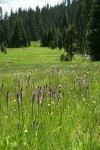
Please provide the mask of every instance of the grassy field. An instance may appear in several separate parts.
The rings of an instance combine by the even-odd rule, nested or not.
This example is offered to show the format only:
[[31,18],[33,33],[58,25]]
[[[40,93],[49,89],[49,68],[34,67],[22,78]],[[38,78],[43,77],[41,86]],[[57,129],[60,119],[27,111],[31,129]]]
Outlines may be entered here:
[[35,43],[33,42],[31,48],[7,49],[7,54],[0,53],[0,150],[100,150],[100,62],[91,62],[80,56],[75,56],[72,62],[60,62],[60,55],[65,51],[56,49],[57,50],[52,50],[48,48],[41,48],[39,42]]

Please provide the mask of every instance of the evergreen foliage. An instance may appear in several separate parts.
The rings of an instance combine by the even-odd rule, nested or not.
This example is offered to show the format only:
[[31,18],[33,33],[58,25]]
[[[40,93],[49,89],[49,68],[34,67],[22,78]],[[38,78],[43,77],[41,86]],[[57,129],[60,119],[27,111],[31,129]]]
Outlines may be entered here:
[[[74,51],[83,55],[87,53],[91,55],[92,60],[99,60],[99,39],[100,39],[99,35],[100,35],[99,31],[100,21],[99,23],[100,18],[100,14],[99,7],[100,9],[100,4],[99,0],[72,0],[74,1],[68,0],[64,0],[63,2],[59,4],[52,7],[48,4],[41,9],[38,6],[34,11],[31,7],[27,10],[23,10],[20,8],[15,13],[11,8],[11,12],[9,16],[8,17],[7,11],[4,15],[1,6],[0,9],[0,46],[2,42],[8,47],[18,47],[29,46],[31,45],[31,41],[35,41],[40,40],[41,42],[41,46],[45,47],[49,47],[53,49],[57,48],[58,47],[60,49],[64,48],[70,58],[71,61],[72,59],[72,55],[73,51]],[[88,46],[89,44],[89,50],[88,48],[87,44]],[[92,9],[92,14],[91,11],[91,7]],[[88,39],[87,37],[88,34]]]
[[5,51],[5,47],[3,41],[1,44],[1,52],[3,53]]
[[67,55],[69,60],[72,60],[73,54],[75,51],[77,47],[76,38],[77,32],[76,34],[75,26],[71,25],[69,25],[68,29],[66,31],[66,36],[64,41],[64,45],[65,51],[69,54]]
[[60,34],[58,38],[58,47],[60,51],[63,47],[62,35]]
[[13,47],[18,47],[16,48],[23,46],[25,46],[26,48],[27,44],[27,39],[25,31],[22,23],[20,19],[17,19],[16,22],[13,35],[12,34],[11,44],[10,42],[12,48]]
[[88,28],[88,24],[90,20],[90,13],[92,5],[92,1],[94,0],[87,0],[89,1],[85,0],[78,0],[76,4],[77,8],[76,6],[76,13],[75,24],[78,35],[77,34],[77,39],[79,47],[79,53],[83,55],[84,54],[86,53],[86,48],[87,50],[86,43],[86,35],[88,31],[87,32]]
[[91,17],[89,29],[89,34],[88,38],[89,42],[89,46],[90,52],[89,50],[91,58],[93,61],[97,61],[100,60],[100,0],[94,0],[93,5],[93,7],[91,13]]

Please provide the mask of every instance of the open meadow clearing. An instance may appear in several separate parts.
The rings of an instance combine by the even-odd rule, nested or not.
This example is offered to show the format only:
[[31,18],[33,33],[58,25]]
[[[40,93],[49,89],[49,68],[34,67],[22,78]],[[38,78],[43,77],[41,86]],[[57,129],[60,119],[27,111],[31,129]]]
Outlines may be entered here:
[[57,50],[59,49],[52,50],[48,48],[39,47],[39,43],[32,43],[31,47],[15,49],[7,49],[7,54],[0,53],[0,150],[100,150],[100,62],[91,62],[80,56],[76,55],[72,62],[60,62],[60,55],[65,52],[62,50]]

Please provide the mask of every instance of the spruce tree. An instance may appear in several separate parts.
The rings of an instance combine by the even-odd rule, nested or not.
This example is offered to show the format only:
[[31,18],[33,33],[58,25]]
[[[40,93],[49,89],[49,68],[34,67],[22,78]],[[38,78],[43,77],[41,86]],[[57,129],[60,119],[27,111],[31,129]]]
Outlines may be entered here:
[[2,20],[3,14],[2,7],[0,7],[0,20]]
[[22,46],[22,39],[23,41],[22,36],[21,29],[19,23],[19,21],[17,19],[15,26],[14,31],[11,42],[11,47],[17,47],[17,48],[21,46]]
[[22,45],[26,47],[27,47],[27,38],[25,30],[23,25],[21,21],[20,23],[21,32],[22,40]]
[[68,60],[72,60],[73,54],[73,52],[75,52],[77,46],[76,37],[77,33],[75,29],[75,26],[73,25],[69,25],[68,29],[66,29],[66,36],[64,42],[64,48],[67,53],[68,53],[67,57],[68,55]]
[[58,46],[59,50],[61,50],[63,46],[62,35],[60,33],[58,40]]
[[94,0],[93,5],[93,7],[91,13],[91,17],[89,29],[89,34],[88,38],[89,42],[89,50],[91,58],[93,61],[97,61],[100,60],[100,0]]
[[42,40],[41,41],[42,47],[48,47],[48,42],[49,44],[48,39],[48,33],[49,32],[45,31],[42,36]]
[[25,31],[22,23],[20,19],[17,19],[16,22],[15,26],[14,31],[11,42],[11,47],[18,47],[16,48],[23,46],[25,46],[26,48],[27,44],[27,39]]
[[30,29],[28,27],[27,32],[27,38],[28,46],[31,46],[31,38]]

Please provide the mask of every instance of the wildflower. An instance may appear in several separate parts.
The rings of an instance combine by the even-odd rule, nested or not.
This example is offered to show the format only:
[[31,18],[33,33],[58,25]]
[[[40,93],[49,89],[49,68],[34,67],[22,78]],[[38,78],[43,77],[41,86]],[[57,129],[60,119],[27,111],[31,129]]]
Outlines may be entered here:
[[25,129],[24,132],[27,133],[28,133],[28,130]]
[[58,103],[60,100],[61,94],[61,90],[59,90],[58,95]]
[[51,114],[52,117],[53,113],[53,111]]
[[20,104],[20,98],[18,93],[17,92],[16,98],[18,105],[18,110],[20,106],[19,102]]
[[93,101],[93,105],[94,104],[97,102]]
[[51,106],[49,103],[48,106]]
[[52,94],[52,96],[55,100],[56,96],[56,92],[53,91]]
[[52,88],[52,83],[50,81],[49,86],[49,90],[53,89]]
[[59,88],[61,88],[61,85],[59,85]]
[[83,101],[85,101],[85,98],[83,98]]
[[41,98],[42,94],[42,88],[40,87],[38,92],[40,93],[38,93]]
[[42,88],[38,86],[38,101],[37,99],[39,105],[40,102],[41,104],[42,102]]
[[42,101],[40,99],[39,103],[42,104]]
[[46,87],[44,85],[43,94],[43,100],[45,98],[46,94]]
[[32,94],[32,103],[34,103],[36,95],[36,91],[34,90]]
[[82,80],[79,79],[78,82],[79,86],[82,87]]
[[17,92],[16,99],[18,103],[20,100],[19,94]]
[[21,87],[20,92],[20,97],[22,103],[23,95],[23,91]]
[[87,86],[85,90],[85,95],[87,95],[89,91],[89,87]]
[[8,119],[8,116],[5,116],[5,119]]
[[50,76],[54,76],[55,73],[53,69],[50,73]]
[[25,141],[24,143],[23,143],[25,147],[27,144]]
[[52,89],[50,89],[49,93],[50,99],[52,96]]

